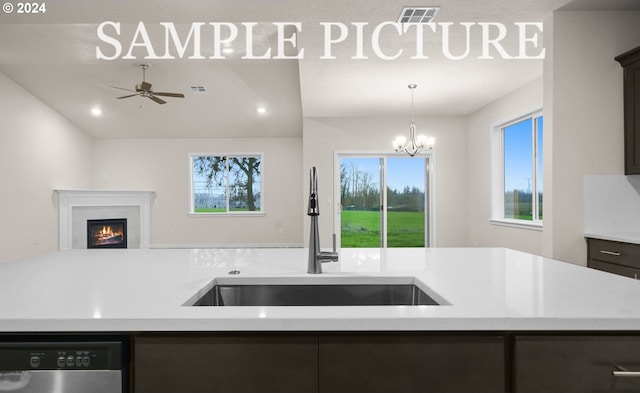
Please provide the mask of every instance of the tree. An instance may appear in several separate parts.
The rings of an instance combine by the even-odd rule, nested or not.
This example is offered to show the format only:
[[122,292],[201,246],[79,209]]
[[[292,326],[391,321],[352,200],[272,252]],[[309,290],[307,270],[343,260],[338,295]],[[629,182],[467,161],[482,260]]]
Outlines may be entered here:
[[341,162],[340,172],[341,194],[341,201],[342,205],[347,207],[352,206],[357,207],[357,209],[379,209],[380,193],[378,183],[376,183],[373,175],[365,170],[358,167],[354,162],[350,162],[348,166]]
[[261,162],[260,157],[252,156],[196,156],[193,160],[193,167],[194,173],[206,179],[208,187],[215,185],[219,187],[227,186],[227,184],[235,186],[236,189],[235,196],[245,202],[248,210],[251,211],[256,211],[256,198],[258,195],[254,189],[255,179],[260,176],[261,168]]

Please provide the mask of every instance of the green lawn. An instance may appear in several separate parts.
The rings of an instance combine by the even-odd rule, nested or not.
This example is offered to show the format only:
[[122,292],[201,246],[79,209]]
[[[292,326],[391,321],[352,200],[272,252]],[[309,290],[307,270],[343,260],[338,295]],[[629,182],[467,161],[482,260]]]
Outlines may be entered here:
[[[380,247],[380,212],[376,211],[350,211],[346,210],[341,212],[341,247]],[[389,247],[424,247],[425,243],[424,239],[425,235],[424,230],[425,214],[418,212],[387,212],[387,223],[388,227],[387,236],[387,242]]]
[[526,220],[531,221],[532,219],[532,215],[530,214],[528,215],[517,215],[505,216],[505,218],[521,220]]
[[[521,214],[519,215],[505,215],[505,218],[512,219],[524,220],[531,221],[533,220],[533,218],[531,214]],[[540,217],[540,220],[542,220],[542,217]]]
[[226,212],[226,208],[195,208],[194,211],[196,213],[213,213]]
[[[194,211],[196,213],[224,213],[228,211],[224,208],[195,208]],[[250,211],[246,208],[232,208],[229,212],[241,212],[239,211],[245,212]],[[257,209],[256,212],[260,211],[261,210]]]

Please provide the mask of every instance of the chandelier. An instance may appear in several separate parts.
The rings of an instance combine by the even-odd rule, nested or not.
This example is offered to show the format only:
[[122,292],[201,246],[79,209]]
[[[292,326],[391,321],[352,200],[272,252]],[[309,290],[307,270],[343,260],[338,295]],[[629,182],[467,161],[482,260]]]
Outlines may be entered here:
[[392,143],[396,152],[406,152],[411,158],[423,151],[432,149],[435,142],[435,138],[422,135],[416,136],[416,127],[414,123],[414,89],[418,86],[415,84],[411,84],[407,86],[411,91],[411,121],[409,127],[409,138],[408,142],[405,136],[399,136],[394,139]]

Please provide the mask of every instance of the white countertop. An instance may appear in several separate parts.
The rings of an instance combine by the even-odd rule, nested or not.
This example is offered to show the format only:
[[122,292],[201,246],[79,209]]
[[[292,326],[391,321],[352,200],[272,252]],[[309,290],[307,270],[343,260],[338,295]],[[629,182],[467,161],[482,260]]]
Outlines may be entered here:
[[590,238],[629,243],[640,244],[640,232],[585,232],[584,235],[586,238]]
[[327,281],[365,276],[391,276],[414,277],[449,304],[437,306],[289,307],[190,307],[182,305],[217,277],[227,277],[230,270],[240,270],[240,277],[310,277],[306,272],[307,249],[183,249],[73,250],[0,264],[0,332],[108,331],[113,332],[144,331],[286,331],[377,330],[457,331],[570,330],[640,330],[640,281],[502,248],[443,248],[439,249],[342,249],[339,263],[323,264],[324,273],[313,278]]

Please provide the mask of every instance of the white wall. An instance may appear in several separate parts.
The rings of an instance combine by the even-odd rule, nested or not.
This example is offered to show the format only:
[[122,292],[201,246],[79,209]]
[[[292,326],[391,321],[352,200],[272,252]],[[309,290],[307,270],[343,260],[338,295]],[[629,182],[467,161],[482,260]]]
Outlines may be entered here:
[[542,255],[546,257],[553,258],[553,225],[554,209],[553,202],[554,198],[553,181],[554,177],[553,166],[553,159],[555,150],[553,145],[554,99],[553,85],[554,77],[554,69],[553,65],[554,51],[554,19],[552,13],[545,18],[544,23],[544,43],[546,54],[543,64],[543,88],[544,118],[545,125],[543,147],[544,145],[543,174],[543,186],[544,198],[546,202],[543,213],[546,220],[543,233],[543,244]]
[[58,250],[58,222],[57,203],[53,191],[57,188],[92,188],[92,139],[56,112],[0,72],[0,148],[0,215],[2,223],[0,227],[0,261],[40,254]]
[[[174,244],[301,243],[307,241],[308,222],[305,213],[308,168],[314,165],[319,167],[321,194],[333,198],[333,151],[391,151],[390,141],[399,132],[407,133],[407,118],[304,118],[304,138],[258,139],[99,140],[94,142],[79,129],[5,76],[0,73],[0,182],[0,214],[5,225],[0,226],[0,261],[57,250],[57,209],[52,190],[58,188],[148,189],[158,193],[152,209],[152,244]],[[467,117],[420,117],[415,120],[419,131],[436,136],[436,246],[497,245],[515,248],[579,264],[586,264],[586,246],[583,236],[584,207],[583,178],[592,175],[621,175],[623,171],[622,69],[614,57],[640,44],[640,11],[557,11],[545,21],[544,93],[537,80]],[[535,106],[544,94],[545,137],[545,220],[543,233],[491,226],[488,222],[490,215],[490,128],[513,114]],[[238,152],[247,150],[264,152],[267,169],[265,176],[265,217],[241,218],[188,218],[188,152]],[[320,219],[322,242],[328,247],[334,218],[324,212],[332,211],[334,201],[330,200]]]
[[[308,195],[309,169],[314,165],[318,169],[321,212],[319,223],[321,245],[325,248],[330,248],[334,222],[334,185],[333,181],[334,165],[334,152],[379,152],[394,153],[391,142],[398,134],[408,135],[409,117],[333,118],[305,118],[303,125],[303,143],[304,153],[302,169],[303,177],[302,185],[304,206],[300,213],[304,216],[305,243],[307,242],[309,222],[305,211]],[[436,137],[435,156],[435,218],[435,247],[466,246],[467,180],[467,166],[465,132],[466,119],[461,117],[427,117],[421,116],[415,118],[418,133]]]
[[545,74],[545,78],[552,78],[553,102],[544,109],[552,111],[553,123],[545,122],[546,129],[551,128],[553,148],[553,189],[552,202],[553,206],[552,227],[553,234],[551,247],[554,258],[586,266],[586,243],[583,236],[583,213],[584,209],[583,180],[585,175],[623,174],[623,70],[613,57],[640,45],[640,11],[556,11],[553,16],[553,56],[545,61],[553,61],[552,72]]
[[[95,140],[95,168],[94,172],[95,186],[99,189],[155,191],[155,199],[151,208],[151,244],[156,247],[169,246],[184,247],[188,246],[235,245],[243,243],[261,245],[302,245],[301,188],[302,143],[300,138],[260,138],[234,139],[121,139]],[[263,153],[264,164],[262,199],[265,216],[241,217],[235,216],[197,217],[189,216],[190,202],[190,170],[189,153]]]
[[492,163],[497,153],[492,147],[492,136],[497,126],[542,108],[543,92],[542,86],[543,80],[539,78],[504,96],[469,116],[467,135],[467,168],[468,188],[466,204],[469,206],[467,216],[469,246],[497,246],[511,248],[540,255],[543,247],[543,236],[541,231],[495,225],[488,222],[492,216],[492,194],[493,172]]
[[640,176],[608,175],[594,175],[584,177],[584,204],[585,208],[584,219],[584,234],[599,235],[610,235],[615,234],[631,236],[640,233]]

